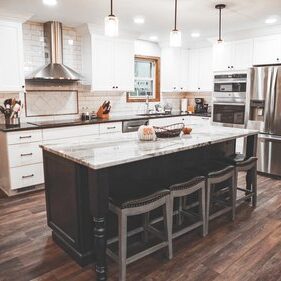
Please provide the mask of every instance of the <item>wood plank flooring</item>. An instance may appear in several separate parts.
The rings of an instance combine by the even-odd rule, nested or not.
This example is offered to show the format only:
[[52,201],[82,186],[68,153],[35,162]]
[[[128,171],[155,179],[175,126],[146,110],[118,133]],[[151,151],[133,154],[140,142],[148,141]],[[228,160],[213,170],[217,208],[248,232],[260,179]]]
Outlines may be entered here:
[[[127,280],[164,281],[226,281],[281,281],[281,181],[259,176],[258,181],[259,192],[258,197],[258,206],[254,210],[246,204],[242,204],[237,211],[237,218],[234,223],[229,221],[227,216],[223,217],[212,222],[210,226],[210,233],[205,239],[201,238],[197,230],[177,239],[174,243],[174,258],[170,261],[166,260],[161,251],[136,262],[128,266]],[[44,191],[9,199],[0,194],[0,235],[0,281],[31,280],[41,281],[71,280],[75,281],[96,280],[92,265],[82,268],[77,264],[52,241],[51,233],[46,224],[46,217]],[[117,280],[117,265],[108,259],[109,280]]]

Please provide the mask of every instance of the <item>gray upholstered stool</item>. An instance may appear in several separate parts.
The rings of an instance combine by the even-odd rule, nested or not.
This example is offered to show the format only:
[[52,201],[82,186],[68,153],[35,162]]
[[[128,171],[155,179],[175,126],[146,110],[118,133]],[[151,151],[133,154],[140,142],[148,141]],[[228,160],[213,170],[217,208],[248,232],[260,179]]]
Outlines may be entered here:
[[[118,216],[118,239],[119,237],[118,245],[119,255],[116,254],[107,247],[107,254],[119,264],[119,281],[123,281],[126,280],[126,265],[131,263],[164,247],[167,247],[168,251],[168,258],[171,259],[173,254],[172,253],[172,213],[170,195],[170,191],[164,189],[142,197],[125,201],[124,202],[110,198],[109,209]],[[159,236],[163,241],[147,249],[127,258],[127,217],[130,216],[145,214],[162,206],[163,207],[164,233],[161,232],[150,225],[148,221],[145,221],[145,227],[144,225],[145,233],[149,231]]]
[[[234,166],[215,162],[210,164],[209,168],[205,168],[205,174],[207,178],[206,183],[206,234],[208,234],[209,221],[231,211],[231,217],[233,221],[235,219],[236,199],[236,186],[235,173]],[[223,183],[227,181],[231,182],[227,186],[230,197],[229,203],[224,200],[217,200],[214,196],[214,188],[218,185]],[[223,208],[219,210],[214,212],[211,215],[211,205],[213,201],[219,205],[223,206]]]
[[[206,178],[203,176],[196,176],[184,182],[170,186],[169,188],[171,192],[171,207],[173,211],[173,207],[174,199],[178,197],[179,205],[176,212],[178,217],[178,225],[182,225],[182,216],[186,216],[190,217],[191,216],[196,218],[196,222],[177,231],[173,232],[173,238],[175,238],[191,231],[194,229],[202,226],[202,234],[204,237],[207,233],[206,232],[205,200],[205,192]],[[185,202],[186,197],[197,192],[199,193],[199,197],[198,201],[199,205],[199,214],[192,212],[186,208],[187,206]]]
[[230,164],[235,166],[235,176],[236,184],[237,186],[239,172],[246,172],[246,188],[237,187],[237,190],[241,191],[245,193],[245,196],[242,197],[237,200],[237,203],[239,203],[246,200],[252,199],[252,206],[256,208],[257,198],[257,159],[256,157],[244,158],[246,157],[240,154],[236,154],[235,157],[227,159]]

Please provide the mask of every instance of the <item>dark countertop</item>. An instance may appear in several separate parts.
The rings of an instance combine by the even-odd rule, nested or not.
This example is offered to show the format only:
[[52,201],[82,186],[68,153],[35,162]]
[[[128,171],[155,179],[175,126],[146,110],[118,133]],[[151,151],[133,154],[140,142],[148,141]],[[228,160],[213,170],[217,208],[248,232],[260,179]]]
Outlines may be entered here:
[[50,121],[46,122],[23,123],[20,124],[20,126],[9,126],[4,124],[0,124],[0,131],[5,132],[21,131],[26,130],[30,130],[52,128],[72,126],[89,125],[112,122],[118,122],[132,120],[146,119],[163,118],[173,117],[186,116],[195,116],[210,117],[211,115],[207,113],[199,114],[195,114],[197,113],[192,114],[172,113],[173,114],[161,115],[151,115],[153,116],[136,115],[114,116],[107,119],[99,119],[99,118],[88,121],[83,121],[79,119],[71,120]]

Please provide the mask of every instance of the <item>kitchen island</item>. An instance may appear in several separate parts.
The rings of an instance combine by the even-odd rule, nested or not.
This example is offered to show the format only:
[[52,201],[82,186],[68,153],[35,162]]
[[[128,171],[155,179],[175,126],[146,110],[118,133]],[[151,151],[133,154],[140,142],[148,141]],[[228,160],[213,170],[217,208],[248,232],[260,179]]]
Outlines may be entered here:
[[106,239],[114,234],[112,223],[106,223],[108,216],[108,198],[112,190],[126,189],[129,185],[124,186],[118,182],[127,182],[144,179],[153,181],[155,185],[162,180],[163,176],[173,177],[175,171],[180,167],[184,167],[187,172],[195,166],[199,167],[207,163],[212,159],[234,155],[236,138],[247,137],[246,153],[248,157],[256,154],[257,131],[231,128],[215,127],[194,127],[191,135],[168,139],[159,139],[154,142],[142,142],[138,140],[136,132],[110,137],[93,138],[70,144],[56,145],[42,145],[44,162],[45,182],[48,226],[53,230],[53,239],[80,264],[84,265],[95,260],[97,280],[106,280]]

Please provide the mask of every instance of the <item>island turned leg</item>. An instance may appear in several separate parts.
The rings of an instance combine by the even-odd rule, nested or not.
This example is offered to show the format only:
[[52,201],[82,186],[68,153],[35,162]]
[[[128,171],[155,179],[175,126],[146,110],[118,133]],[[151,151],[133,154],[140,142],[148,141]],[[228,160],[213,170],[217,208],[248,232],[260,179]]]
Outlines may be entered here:
[[107,280],[106,255],[106,223],[105,219],[108,211],[108,181],[107,172],[103,170],[98,170],[96,171],[89,169],[88,175],[88,179],[90,199],[90,207],[93,218],[94,225],[93,229],[94,241],[94,250],[96,262],[95,270],[96,272],[96,281],[102,281]]

